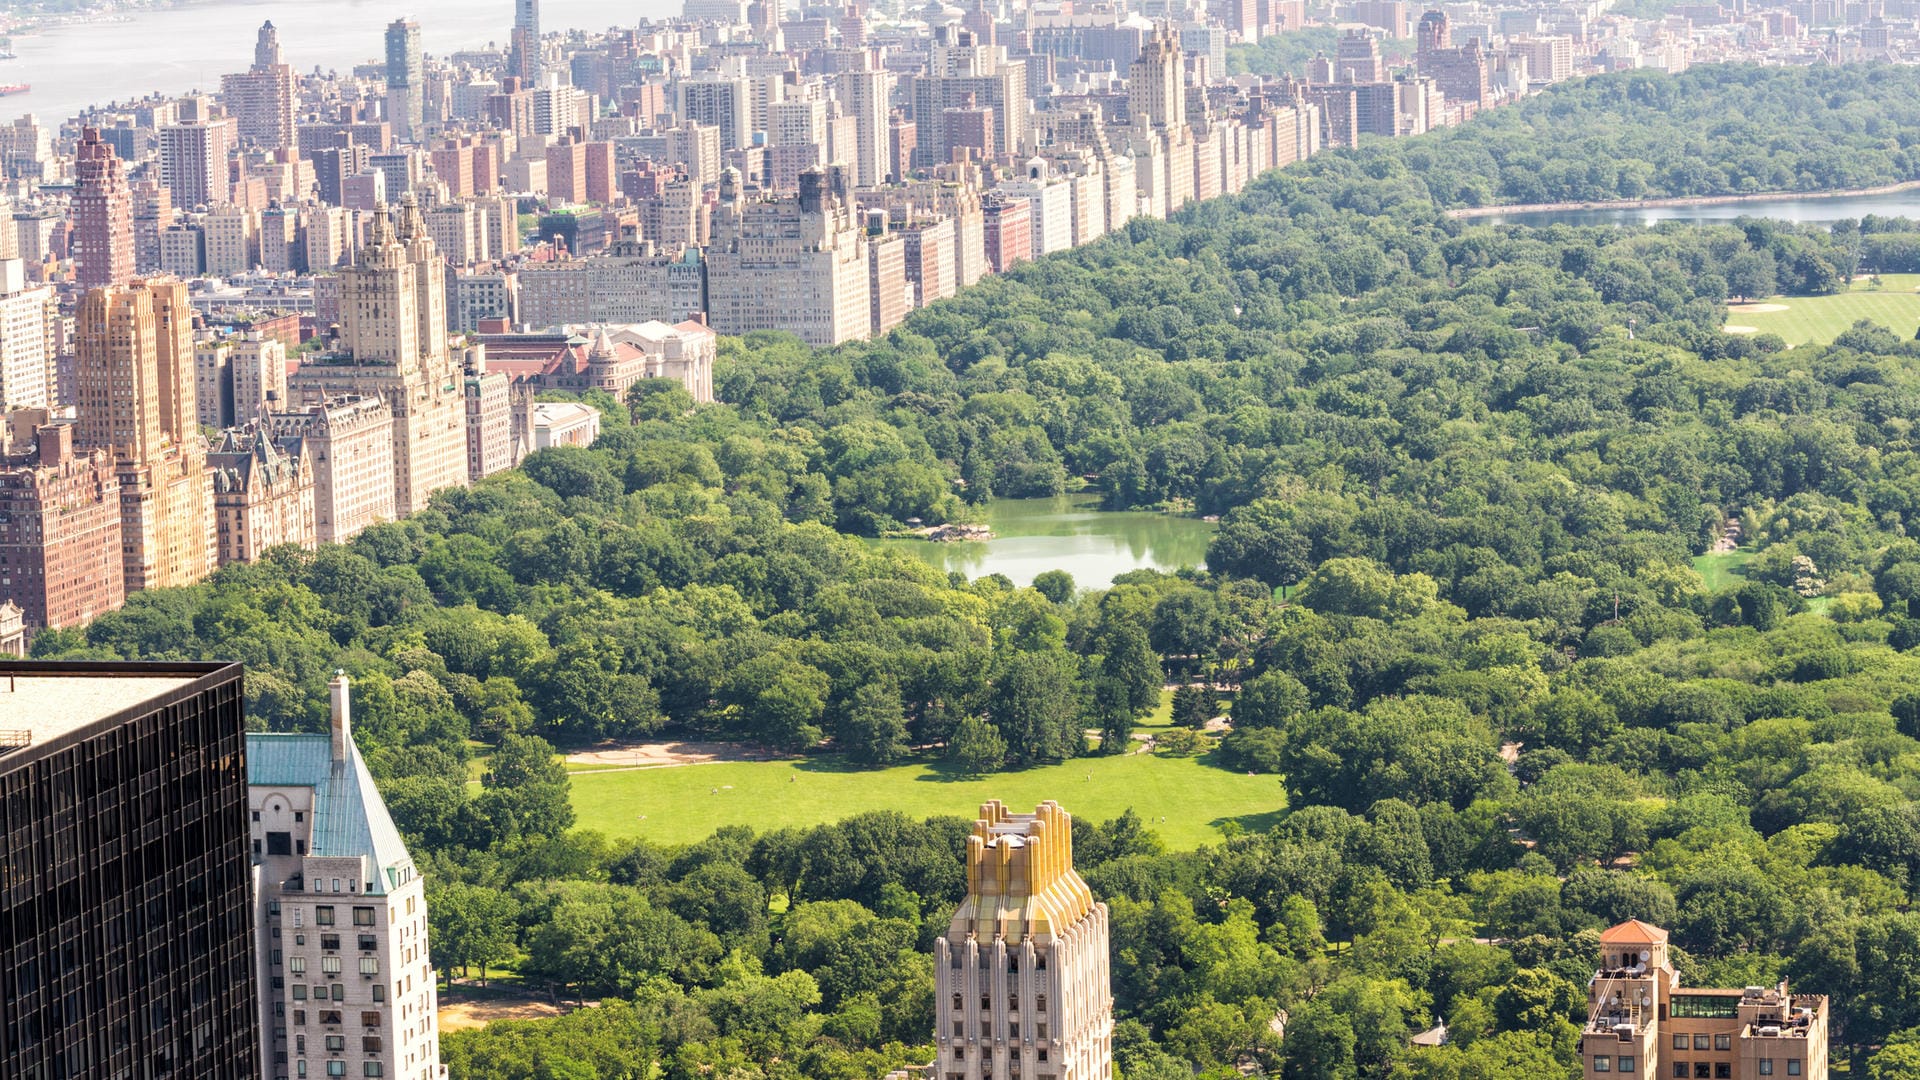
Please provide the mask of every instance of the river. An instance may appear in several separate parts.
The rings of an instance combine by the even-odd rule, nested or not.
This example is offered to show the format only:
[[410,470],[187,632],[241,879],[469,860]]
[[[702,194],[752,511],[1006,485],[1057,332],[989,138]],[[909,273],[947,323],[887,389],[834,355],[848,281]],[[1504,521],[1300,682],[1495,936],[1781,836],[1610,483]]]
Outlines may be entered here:
[[[384,27],[398,17],[411,17],[420,23],[424,50],[439,55],[506,42],[514,13],[509,0],[220,0],[167,10],[141,12],[112,21],[54,27],[12,39],[18,59],[0,62],[0,82],[31,84],[32,91],[0,99],[0,119],[31,113],[53,127],[90,105],[137,98],[151,92],[217,91],[221,75],[249,68],[258,26],[269,18],[276,24],[286,61],[298,71],[340,70],[384,56]],[[543,29],[600,29],[678,14],[680,0],[542,0]]]
[[1081,495],[1056,498],[996,500],[987,507],[983,522],[996,534],[990,541],[939,543],[916,540],[873,540],[868,543],[909,552],[943,571],[958,571],[971,578],[999,572],[1019,586],[1029,585],[1037,574],[1054,569],[1066,570],[1080,587],[1106,587],[1116,575],[1145,567],[1166,570],[1203,566],[1206,550],[1216,526],[1200,519],[1147,512],[1098,510],[1098,497]]
[[1874,195],[1813,198],[1792,196],[1706,205],[1666,206],[1625,209],[1590,209],[1514,212],[1471,219],[1476,223],[1519,224],[1538,227],[1555,224],[1585,225],[1650,225],[1665,221],[1697,223],[1727,222],[1740,217],[1763,217],[1798,222],[1829,222],[1850,218],[1855,220],[1870,214],[1920,218],[1920,189]]

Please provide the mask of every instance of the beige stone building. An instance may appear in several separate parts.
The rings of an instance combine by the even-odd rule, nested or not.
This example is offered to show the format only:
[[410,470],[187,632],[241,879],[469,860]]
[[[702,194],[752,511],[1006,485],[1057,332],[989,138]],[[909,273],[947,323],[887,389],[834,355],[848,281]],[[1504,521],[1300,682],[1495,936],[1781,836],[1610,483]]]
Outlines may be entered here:
[[354,265],[339,274],[341,334],[335,348],[302,365],[289,381],[288,395],[295,407],[309,407],[344,397],[382,398],[390,409],[394,512],[401,517],[423,509],[434,491],[468,485],[464,372],[449,343],[444,265],[410,194],[394,212],[383,206],[375,210],[368,225],[368,238]]
[[1829,1002],[1826,996],[1791,993],[1787,984],[1726,989],[1684,987],[1668,956],[1668,933],[1662,928],[1631,919],[1602,933],[1600,965],[1589,984],[1589,1019],[1579,1045],[1586,1080],[1756,1080],[1761,1077],[1800,1077],[1823,1080],[1827,1077]]
[[92,290],[81,302],[77,316],[75,373],[78,413],[75,440],[80,447],[104,449],[114,458],[120,484],[125,591],[192,584],[204,578],[215,566],[216,550],[212,482],[205,466],[206,444],[198,429],[193,315],[185,282],[162,278]]
[[1031,814],[1014,814],[997,801],[984,804],[966,846],[968,893],[935,946],[937,1057],[930,1071],[934,1080],[1109,1080],[1113,1072],[1111,1053],[1112,1007],[1107,906],[1096,901],[1072,865],[1071,816],[1050,800]]
[[274,440],[297,439],[313,476],[315,538],[321,542],[346,542],[371,525],[396,518],[392,448],[393,417],[384,397],[349,397],[311,406],[302,412],[271,414],[267,425]]
[[248,810],[255,888],[259,1009],[262,1039],[260,1076],[265,1080],[336,1076],[437,1080],[446,1074],[439,1062],[436,974],[429,961],[429,927],[423,881],[352,738],[348,679],[342,673],[332,679],[332,723],[328,734],[251,734],[247,736]]
[[257,423],[224,432],[220,443],[208,456],[208,465],[213,474],[219,564],[257,561],[268,548],[292,543],[311,550],[317,543],[317,533],[313,475],[298,436],[275,440]]
[[856,222],[843,184],[819,169],[801,173],[798,197],[744,198],[737,169],[724,171],[713,226],[713,243],[707,254],[708,311],[715,331],[735,335],[761,329],[790,331],[812,346],[827,346],[868,337],[872,319],[867,244]]

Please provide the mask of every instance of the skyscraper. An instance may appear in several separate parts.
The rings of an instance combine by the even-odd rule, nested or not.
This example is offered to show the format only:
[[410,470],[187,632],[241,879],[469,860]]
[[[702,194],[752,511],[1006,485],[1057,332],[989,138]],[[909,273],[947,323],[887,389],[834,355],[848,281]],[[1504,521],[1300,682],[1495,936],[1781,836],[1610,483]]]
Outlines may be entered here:
[[229,196],[228,161],[232,149],[235,125],[231,118],[211,121],[194,120],[168,125],[160,129],[160,160],[162,179],[169,191],[174,208],[186,209],[226,202]]
[[332,720],[328,734],[254,734],[247,736],[248,801],[253,857],[260,882],[255,910],[260,1023],[271,1035],[265,1077],[369,1076],[429,1078],[440,1076],[435,973],[428,959],[428,923],[423,881],[351,736],[348,678],[338,673],[331,682]]
[[935,947],[937,1057],[929,1074],[941,1080],[964,1080],[1016,1076],[1040,1080],[1108,1080],[1111,1076],[1112,1005],[1106,904],[1096,902],[1072,864],[1071,817],[1054,802],[1045,802],[1032,814],[1013,814],[996,800],[984,804],[966,845],[967,893]]
[[347,396],[385,399],[391,410],[394,511],[403,517],[423,509],[434,490],[467,485],[463,369],[449,347],[445,268],[412,195],[406,195],[395,212],[382,205],[371,214],[366,242],[354,265],[339,273],[341,336],[337,349],[308,359],[289,381],[289,397],[301,410]]
[[543,70],[538,0],[515,0],[515,18],[510,41],[509,74],[518,77],[526,85],[536,85]]
[[388,115],[396,140],[415,141],[423,137],[425,76],[419,23],[400,18],[388,26],[385,39]]
[[294,74],[291,67],[284,63],[275,27],[267,20],[258,31],[254,64],[247,72],[222,76],[222,98],[229,112],[235,117],[239,139],[243,144],[270,149],[282,149],[294,146],[295,124]]
[[191,303],[185,282],[161,278],[93,290],[81,301],[76,320],[77,443],[84,448],[105,450],[113,457],[120,482],[125,591],[193,584],[213,570],[215,554],[214,512],[211,481],[205,469],[206,444],[198,429]]
[[1180,124],[1185,121],[1185,100],[1181,46],[1166,23],[1158,23],[1137,60],[1131,65],[1128,82],[1129,112],[1135,124],[1159,128]]
[[111,146],[101,140],[98,128],[84,128],[76,152],[76,185],[73,197],[73,246],[77,283],[85,289],[127,284],[135,273],[132,199],[122,163]]
[[251,878],[248,861],[242,670],[238,664],[89,664],[12,661],[0,665],[0,790],[9,828],[0,830],[0,981],[0,1077],[167,1076],[215,1080],[258,1080],[260,1035],[254,980]]

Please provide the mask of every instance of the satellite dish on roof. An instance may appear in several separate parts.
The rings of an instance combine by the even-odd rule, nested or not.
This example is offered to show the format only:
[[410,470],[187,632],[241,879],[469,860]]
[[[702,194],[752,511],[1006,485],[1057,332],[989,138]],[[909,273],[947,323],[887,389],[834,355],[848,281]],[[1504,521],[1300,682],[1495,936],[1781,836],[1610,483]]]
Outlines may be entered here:
[[1644,962],[1650,960],[1650,950],[1642,949],[1639,954],[1639,959]]

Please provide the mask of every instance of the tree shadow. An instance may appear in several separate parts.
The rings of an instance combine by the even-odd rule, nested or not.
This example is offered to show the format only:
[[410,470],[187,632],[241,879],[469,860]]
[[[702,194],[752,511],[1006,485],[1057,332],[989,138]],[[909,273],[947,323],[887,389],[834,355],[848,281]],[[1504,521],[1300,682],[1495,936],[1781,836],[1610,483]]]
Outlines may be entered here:
[[1217,829],[1229,822],[1236,823],[1245,833],[1260,833],[1270,831],[1275,828],[1286,818],[1288,811],[1286,807],[1282,806],[1269,811],[1215,818],[1209,821],[1210,826]]

